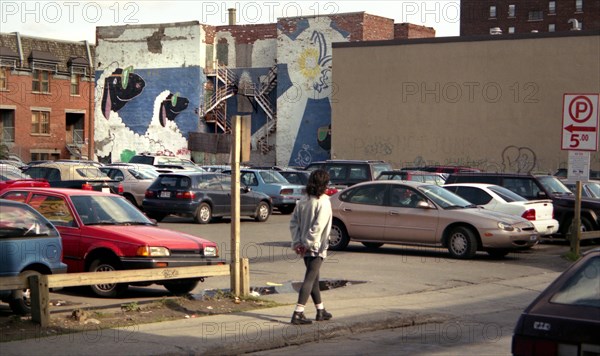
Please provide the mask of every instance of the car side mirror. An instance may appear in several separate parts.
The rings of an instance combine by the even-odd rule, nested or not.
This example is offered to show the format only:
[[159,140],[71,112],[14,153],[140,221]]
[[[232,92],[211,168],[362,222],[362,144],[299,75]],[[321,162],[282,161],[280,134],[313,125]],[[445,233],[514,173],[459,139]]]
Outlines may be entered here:
[[538,191],[538,198],[543,199],[547,199],[548,197],[548,196],[544,191],[540,191],[539,193]]
[[433,207],[427,202],[427,201],[421,200],[417,203],[416,208],[429,209]]
[[251,191],[253,189],[249,188],[251,187],[245,186],[241,188],[241,192],[243,193],[247,193]]

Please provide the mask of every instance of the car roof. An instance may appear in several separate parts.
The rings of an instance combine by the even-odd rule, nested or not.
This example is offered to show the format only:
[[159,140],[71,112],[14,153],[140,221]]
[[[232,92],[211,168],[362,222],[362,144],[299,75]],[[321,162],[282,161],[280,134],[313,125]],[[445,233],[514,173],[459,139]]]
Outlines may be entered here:
[[445,187],[458,186],[479,187],[477,188],[497,187],[499,187],[498,185],[490,183],[452,183],[450,184],[446,184],[442,185]]
[[47,193],[49,192],[57,194],[68,195],[88,195],[92,196],[96,195],[105,196],[121,196],[115,194],[109,193],[105,193],[100,191],[86,190],[70,188],[64,188],[44,187],[40,188],[32,187],[9,187],[2,191],[4,193],[11,191],[23,191],[41,193]]
[[349,189],[366,185],[392,184],[397,185],[403,185],[410,186],[416,188],[422,186],[430,186],[441,187],[434,184],[414,181],[402,180],[376,180],[374,181],[366,181],[355,184],[345,189]]
[[476,176],[497,177],[534,177],[534,175],[527,173],[505,173],[483,172],[457,172],[455,173],[450,173],[450,175],[455,176]]

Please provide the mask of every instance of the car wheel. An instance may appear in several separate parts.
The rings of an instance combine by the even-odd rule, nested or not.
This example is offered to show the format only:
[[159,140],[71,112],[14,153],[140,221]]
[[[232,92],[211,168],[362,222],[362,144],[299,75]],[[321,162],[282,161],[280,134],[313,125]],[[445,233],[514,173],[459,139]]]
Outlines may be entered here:
[[451,256],[455,258],[463,259],[467,259],[471,258],[476,254],[477,248],[477,240],[473,232],[468,228],[459,226],[453,229],[450,233],[448,240],[448,249]]
[[333,221],[332,227],[329,238],[329,249],[335,251],[342,250],[346,248],[348,244],[350,239],[344,224],[339,221]]
[[286,207],[282,207],[278,208],[281,214],[288,215],[292,213],[294,211],[295,207],[296,206],[284,206]]
[[160,213],[147,213],[146,215],[151,219],[153,219],[157,221],[157,222],[161,222],[166,216],[168,214]]
[[[8,302],[11,309],[15,314],[22,315],[29,314],[31,311],[31,289],[23,289],[21,290],[14,290],[12,293],[11,298]],[[28,270],[20,273],[20,276],[28,277],[32,275],[41,274],[36,271]]]
[[260,222],[265,222],[270,216],[271,210],[269,204],[264,201],[259,203],[256,209],[255,220],[255,221]]
[[169,282],[164,282],[164,287],[168,290],[173,294],[177,295],[181,295],[186,294],[192,291],[199,283],[199,279],[183,279],[181,280],[176,280]]
[[376,249],[384,245],[383,243],[364,242],[363,242],[361,243],[368,249]]
[[[591,222],[585,217],[581,217],[581,224],[580,228],[582,233],[583,232],[592,231],[593,229]],[[568,235],[572,228],[573,222],[572,218],[564,231],[565,236]]]
[[207,224],[211,221],[212,217],[212,210],[209,204],[205,203],[201,203],[199,207],[197,208],[196,213],[194,217],[194,221],[197,223],[202,224]]
[[[125,283],[110,283],[108,284],[102,284],[94,285],[90,286],[91,290],[97,295],[101,297],[113,298],[122,296],[129,286]],[[106,272],[115,271],[120,268],[117,268],[118,264],[112,260],[108,259],[95,259],[91,264],[89,268],[89,272]]]

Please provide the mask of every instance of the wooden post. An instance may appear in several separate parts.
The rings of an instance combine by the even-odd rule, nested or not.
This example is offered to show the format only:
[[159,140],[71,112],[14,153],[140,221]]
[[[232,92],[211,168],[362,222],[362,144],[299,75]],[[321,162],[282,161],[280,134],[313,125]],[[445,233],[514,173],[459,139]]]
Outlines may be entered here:
[[580,254],[581,228],[581,202],[582,188],[581,181],[576,182],[575,202],[575,206],[574,217],[572,227],[574,227],[575,232],[571,228],[570,235],[570,250],[573,255],[578,257]]
[[241,276],[240,274],[241,286],[241,296],[245,296],[249,295],[250,291],[250,281],[249,262],[248,258],[241,258],[240,261],[240,266],[241,264],[240,270]]
[[36,273],[28,277],[28,281],[30,290],[32,322],[38,322],[41,327],[47,327],[49,324],[49,297],[48,276],[39,274]]
[[230,288],[236,298],[240,296],[240,263],[239,259],[240,253],[240,241],[239,237],[240,231],[240,172],[241,124],[241,116],[237,115],[233,117],[233,140],[231,156],[231,241],[231,255]]

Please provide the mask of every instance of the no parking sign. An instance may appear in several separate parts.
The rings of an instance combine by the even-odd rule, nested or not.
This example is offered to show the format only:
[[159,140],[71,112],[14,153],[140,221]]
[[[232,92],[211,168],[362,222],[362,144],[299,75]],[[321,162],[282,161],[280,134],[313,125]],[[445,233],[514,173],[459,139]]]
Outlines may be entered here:
[[598,149],[599,117],[599,94],[564,94],[563,105],[562,150],[595,151]]

